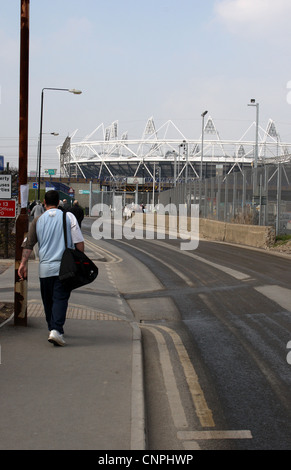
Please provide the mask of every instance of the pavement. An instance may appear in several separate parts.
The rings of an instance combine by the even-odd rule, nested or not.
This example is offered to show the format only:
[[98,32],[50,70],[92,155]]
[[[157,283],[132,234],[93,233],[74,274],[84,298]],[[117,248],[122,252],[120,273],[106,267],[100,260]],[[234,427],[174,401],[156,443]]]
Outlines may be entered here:
[[[110,274],[114,264],[105,263],[100,251],[98,278],[91,285],[73,292],[70,300],[65,327],[66,347],[56,347],[47,341],[48,332],[40,297],[37,260],[29,260],[27,326],[14,326],[14,315],[0,325],[0,385],[1,389],[0,412],[0,450],[146,450],[141,335],[139,327],[129,309],[117,291]],[[7,269],[7,260],[1,260],[6,269],[0,275],[0,302],[14,302],[14,260]]]

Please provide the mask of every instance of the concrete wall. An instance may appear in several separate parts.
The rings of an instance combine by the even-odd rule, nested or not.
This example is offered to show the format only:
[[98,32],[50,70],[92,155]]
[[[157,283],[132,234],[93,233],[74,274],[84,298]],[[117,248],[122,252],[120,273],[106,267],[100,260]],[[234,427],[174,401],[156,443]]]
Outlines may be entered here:
[[[201,218],[199,220],[194,221],[189,218],[187,220],[187,226],[188,230],[196,224],[199,223],[199,239],[207,239],[215,241],[219,241],[265,249],[273,245],[275,241],[275,228],[267,226],[257,226],[227,223]],[[168,230],[172,231],[179,227],[181,231],[186,230],[186,218],[177,221],[176,216],[165,216],[165,227],[166,233]],[[135,220],[138,225],[146,224],[157,227],[157,221],[154,214],[147,214],[147,219],[145,214],[135,213]]]
[[201,238],[227,242],[236,244],[249,246],[266,249],[274,244],[275,240],[275,228],[268,226],[259,226],[236,224],[227,223],[209,220],[207,219],[200,219],[200,228],[199,232]]

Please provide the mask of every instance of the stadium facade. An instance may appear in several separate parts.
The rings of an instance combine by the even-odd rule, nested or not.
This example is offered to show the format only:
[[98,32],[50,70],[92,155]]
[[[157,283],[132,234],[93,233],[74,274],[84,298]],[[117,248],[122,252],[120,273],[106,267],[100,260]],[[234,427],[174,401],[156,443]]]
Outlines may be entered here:
[[[235,171],[242,171],[253,166],[256,160],[259,165],[266,162],[283,161],[289,161],[291,153],[291,144],[282,142],[274,121],[270,119],[265,130],[259,126],[257,141],[255,137],[256,122],[252,123],[239,141],[222,140],[212,118],[207,119],[199,137],[195,139],[186,138],[173,121],[167,121],[157,130],[152,116],[146,123],[141,139],[130,139],[128,131],[119,135],[119,124],[117,120],[108,127],[101,124],[89,135],[82,141],[74,141],[76,133],[66,139],[62,146],[57,148],[60,161],[60,167],[61,175],[65,177],[96,178],[103,182],[117,183],[124,180],[129,185],[142,185],[152,181],[161,181],[170,186],[202,177],[212,177],[219,174],[223,175]],[[246,138],[251,135],[252,141]]]

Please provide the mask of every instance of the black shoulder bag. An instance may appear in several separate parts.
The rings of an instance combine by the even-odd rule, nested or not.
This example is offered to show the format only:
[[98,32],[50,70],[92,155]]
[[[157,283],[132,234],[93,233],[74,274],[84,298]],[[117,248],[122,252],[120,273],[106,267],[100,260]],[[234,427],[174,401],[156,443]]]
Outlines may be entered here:
[[77,249],[72,249],[67,247],[66,213],[65,211],[63,214],[63,227],[65,243],[65,250],[63,254],[60,267],[59,278],[66,290],[72,290],[88,284],[94,281],[98,274],[98,268],[84,253]]

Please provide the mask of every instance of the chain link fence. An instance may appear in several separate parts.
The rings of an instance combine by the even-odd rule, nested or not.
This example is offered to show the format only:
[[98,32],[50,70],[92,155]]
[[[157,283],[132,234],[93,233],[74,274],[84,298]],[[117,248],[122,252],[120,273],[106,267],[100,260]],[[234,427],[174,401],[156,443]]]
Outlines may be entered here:
[[244,171],[233,171],[226,175],[218,175],[213,178],[192,181],[187,184],[177,186],[159,195],[159,202],[165,206],[172,204],[177,207],[181,204],[185,204],[189,207],[193,204],[199,204],[200,217],[233,223],[240,223],[254,225],[266,225],[276,226],[276,234],[291,234],[291,165],[282,163],[275,164],[268,164]]

